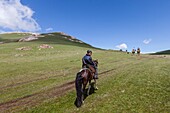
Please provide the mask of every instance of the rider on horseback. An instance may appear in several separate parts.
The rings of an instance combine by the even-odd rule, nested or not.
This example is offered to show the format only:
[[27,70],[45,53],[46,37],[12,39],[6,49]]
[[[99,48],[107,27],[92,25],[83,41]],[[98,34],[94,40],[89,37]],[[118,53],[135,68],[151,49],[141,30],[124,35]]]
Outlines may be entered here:
[[98,75],[97,68],[96,64],[93,62],[91,55],[92,55],[92,51],[91,50],[87,50],[87,54],[82,58],[82,68],[89,68],[92,72],[93,74],[94,72],[94,77],[93,75],[94,79],[98,79]]

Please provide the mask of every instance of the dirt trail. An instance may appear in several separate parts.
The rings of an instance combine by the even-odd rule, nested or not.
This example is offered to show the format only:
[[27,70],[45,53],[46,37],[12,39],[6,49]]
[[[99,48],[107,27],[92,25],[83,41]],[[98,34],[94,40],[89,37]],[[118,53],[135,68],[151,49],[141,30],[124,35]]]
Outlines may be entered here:
[[[36,93],[31,95],[28,95],[24,97],[15,99],[16,100],[12,100],[4,103],[0,103],[0,111],[3,112],[4,112],[10,109],[11,110],[17,108],[17,111],[19,111],[20,109],[18,106],[22,106],[31,107],[36,105],[42,102],[47,99],[50,99],[51,98],[60,96],[73,89],[74,87],[74,81],[73,81],[66,83],[60,86],[53,88],[50,89],[43,92]],[[22,108],[23,109],[22,107],[21,110]]]
[[[60,86],[49,89],[43,92],[35,93],[31,95],[27,95],[27,96],[21,98],[17,98],[17,99],[2,103],[0,103],[0,110],[1,112],[5,112],[9,110],[15,111],[16,109],[14,108],[17,108],[17,111],[19,111],[24,108],[20,107],[22,108],[17,107],[20,106],[32,107],[39,104],[45,100],[52,98],[61,96],[65,94],[65,93],[70,91],[74,89],[75,87],[75,81],[71,81],[71,82],[66,83]],[[113,69],[109,70],[99,73],[99,75],[105,74],[109,72],[113,71],[116,69]]]

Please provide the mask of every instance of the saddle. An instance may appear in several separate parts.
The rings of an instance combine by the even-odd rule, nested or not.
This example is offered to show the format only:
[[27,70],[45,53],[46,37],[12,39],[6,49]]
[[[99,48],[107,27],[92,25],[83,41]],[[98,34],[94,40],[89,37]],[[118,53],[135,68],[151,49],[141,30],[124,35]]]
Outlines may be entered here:
[[87,68],[92,72],[90,73],[95,73],[97,71],[94,69],[95,68],[88,64],[85,65],[81,68]]
[[92,77],[91,80],[94,76],[96,71],[91,65],[87,64],[83,66],[82,69],[83,70],[84,69],[88,69],[91,73]]

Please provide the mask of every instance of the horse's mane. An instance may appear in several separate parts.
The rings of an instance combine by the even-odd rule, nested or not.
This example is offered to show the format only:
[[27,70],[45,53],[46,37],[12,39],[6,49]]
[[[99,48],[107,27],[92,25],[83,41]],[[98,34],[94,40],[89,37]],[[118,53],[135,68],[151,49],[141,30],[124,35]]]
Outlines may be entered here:
[[98,59],[96,59],[92,61],[94,62],[97,67],[98,65]]

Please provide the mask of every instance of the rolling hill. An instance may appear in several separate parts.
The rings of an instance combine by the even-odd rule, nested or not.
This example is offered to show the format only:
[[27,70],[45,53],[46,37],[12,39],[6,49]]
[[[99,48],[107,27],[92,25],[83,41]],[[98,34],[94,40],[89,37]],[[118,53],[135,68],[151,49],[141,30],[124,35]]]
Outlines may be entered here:
[[[75,38],[62,32],[55,32],[53,33],[39,34],[35,37],[39,38],[35,41],[39,43],[40,42],[44,43],[57,44],[63,44],[70,45],[79,46],[88,47],[92,47],[91,45],[87,44],[82,41]],[[17,42],[22,38],[28,37],[36,34],[32,33],[7,33],[5,34],[0,34],[0,42],[3,43],[8,43]]]
[[[170,57],[165,57],[157,55],[150,55],[132,56],[123,52],[119,52],[99,49],[94,47],[64,33],[56,32],[57,33],[40,34],[37,40],[26,42],[18,42],[21,38],[30,36],[31,34],[14,33],[12,34],[1,34],[0,42],[4,42],[0,46],[0,108],[0,112],[5,113],[11,112],[30,113],[83,113],[95,112],[97,113],[128,112],[170,112],[169,106],[170,106],[169,94],[170,78]],[[76,96],[74,83],[76,74],[81,68],[81,59],[89,48],[93,51],[93,59],[98,59],[99,63],[99,78],[97,81],[98,89],[85,98],[85,102],[81,108],[77,108],[74,104]],[[43,45],[48,45],[47,48],[39,48]]]
[[164,50],[166,51],[162,51],[151,54],[152,55],[170,55],[170,50]]

